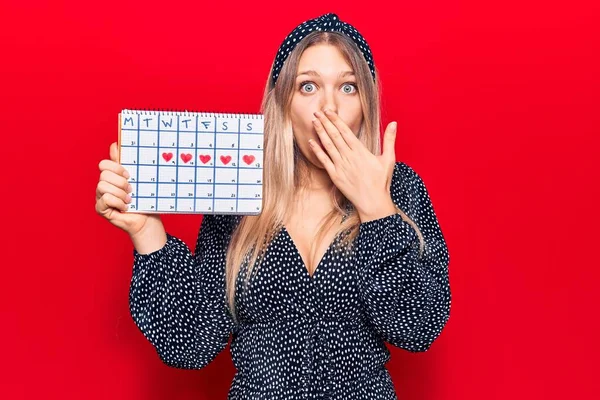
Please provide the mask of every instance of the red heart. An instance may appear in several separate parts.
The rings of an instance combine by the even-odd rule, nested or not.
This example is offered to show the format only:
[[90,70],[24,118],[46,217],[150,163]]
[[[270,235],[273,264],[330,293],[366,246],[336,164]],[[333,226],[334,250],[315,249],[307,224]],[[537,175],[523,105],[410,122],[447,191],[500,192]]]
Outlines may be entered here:
[[220,161],[221,159],[222,163],[226,165],[231,161],[232,157],[228,155],[229,156],[220,156]]
[[243,157],[243,161],[247,164],[249,165],[255,160],[255,156],[251,155],[244,155]]
[[162,153],[162,156],[164,160],[168,162],[169,161],[172,159],[173,155],[172,153]]
[[180,156],[183,162],[185,163],[189,162],[192,158],[192,155],[188,153],[182,153]]
[[199,157],[202,163],[205,164],[211,160],[211,156],[209,155],[200,155]]

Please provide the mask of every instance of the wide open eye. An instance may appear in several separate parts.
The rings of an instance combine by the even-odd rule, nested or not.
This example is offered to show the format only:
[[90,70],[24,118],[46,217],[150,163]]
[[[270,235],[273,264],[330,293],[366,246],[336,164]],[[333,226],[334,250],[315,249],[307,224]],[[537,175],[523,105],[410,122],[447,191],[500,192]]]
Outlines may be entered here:
[[348,94],[351,94],[357,91],[358,89],[355,83],[345,83],[342,88],[343,91]]
[[303,81],[299,86],[301,90],[304,88],[310,88],[307,90],[303,90],[307,93],[311,93],[315,91],[316,89],[314,83],[313,83],[309,81]]

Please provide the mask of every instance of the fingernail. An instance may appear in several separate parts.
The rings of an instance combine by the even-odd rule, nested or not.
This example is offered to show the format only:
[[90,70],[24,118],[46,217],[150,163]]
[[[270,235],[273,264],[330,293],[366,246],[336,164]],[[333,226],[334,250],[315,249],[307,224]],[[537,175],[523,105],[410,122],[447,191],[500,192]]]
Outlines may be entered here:
[[322,115],[322,113],[318,111],[314,112],[314,115],[317,117],[321,117]]
[[130,175],[127,170],[124,170],[124,174],[123,174],[125,178],[129,179],[130,177]]
[[132,188],[131,184],[128,184],[127,188],[127,192],[130,193],[132,192]]
[[131,202],[132,197],[128,194],[126,197],[126,199],[127,203]]
[[393,133],[396,133],[397,127],[397,122],[393,121],[395,122],[392,122],[392,126],[391,128]]

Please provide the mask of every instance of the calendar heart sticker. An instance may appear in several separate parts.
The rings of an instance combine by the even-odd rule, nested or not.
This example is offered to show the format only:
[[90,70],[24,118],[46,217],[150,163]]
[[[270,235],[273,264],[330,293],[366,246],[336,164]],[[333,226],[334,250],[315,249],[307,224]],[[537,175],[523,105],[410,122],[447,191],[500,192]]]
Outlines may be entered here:
[[243,157],[243,161],[248,165],[252,164],[253,161],[254,163],[255,157],[256,156],[250,155],[244,155]]
[[133,110],[124,109],[119,114],[118,161],[130,174],[128,181],[131,186],[131,200],[127,205],[127,211],[136,213],[179,214],[259,215],[263,209],[264,114],[252,114],[179,111]]
[[200,155],[199,157],[201,162],[204,164],[208,163],[211,159],[211,156],[209,155]]

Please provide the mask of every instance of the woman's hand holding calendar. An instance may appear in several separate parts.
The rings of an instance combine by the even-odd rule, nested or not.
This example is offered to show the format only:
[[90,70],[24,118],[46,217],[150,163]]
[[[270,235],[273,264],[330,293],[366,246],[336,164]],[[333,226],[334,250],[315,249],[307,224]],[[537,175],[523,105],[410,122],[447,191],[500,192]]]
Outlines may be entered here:
[[129,209],[131,187],[127,180],[129,176],[127,171],[118,161],[118,152],[117,143],[113,142],[110,147],[110,159],[104,159],[99,164],[100,178],[96,191],[96,212],[117,227],[127,232],[132,239],[137,250],[141,253],[148,253],[160,249],[166,241],[166,234],[159,215],[132,213],[124,212]]

